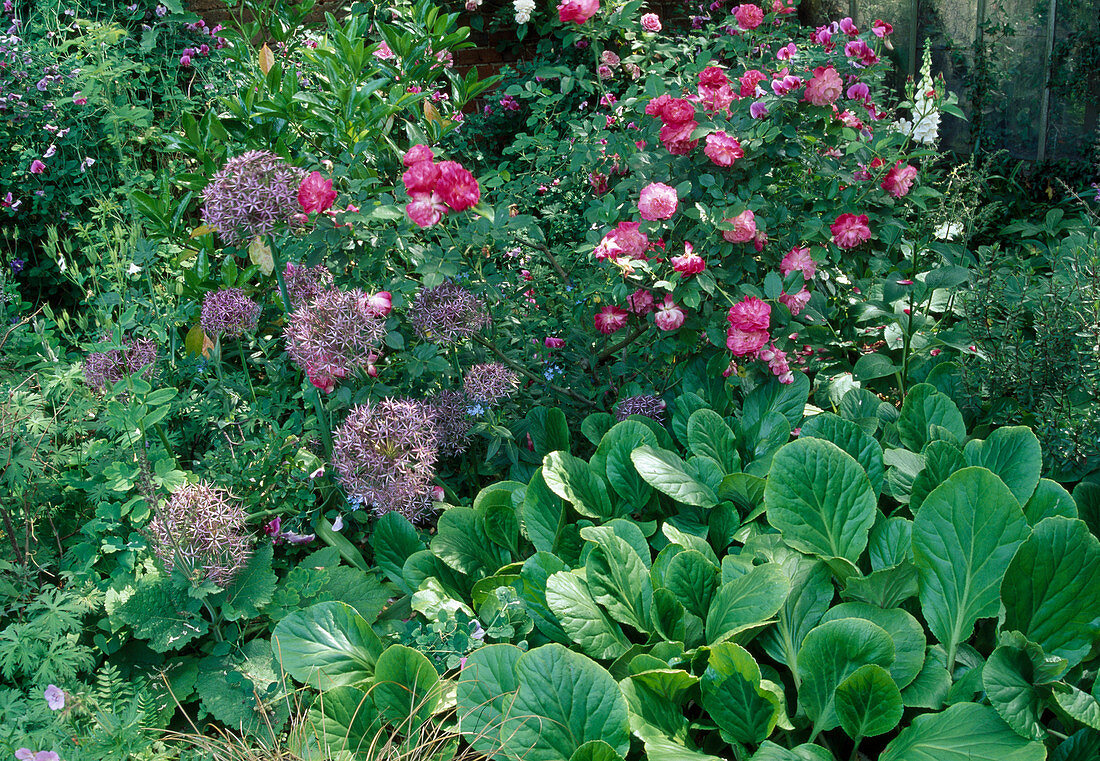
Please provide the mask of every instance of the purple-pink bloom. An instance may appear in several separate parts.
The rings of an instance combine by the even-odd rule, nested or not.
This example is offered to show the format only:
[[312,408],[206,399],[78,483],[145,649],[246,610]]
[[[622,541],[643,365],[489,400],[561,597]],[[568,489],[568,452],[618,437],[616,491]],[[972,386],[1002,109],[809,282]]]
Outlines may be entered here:
[[261,311],[260,305],[246,296],[240,288],[229,288],[208,293],[203,299],[200,324],[204,332],[210,335],[222,335],[229,338],[238,337],[256,329]]
[[672,217],[677,208],[678,198],[676,190],[670,186],[659,182],[648,184],[642,189],[639,199],[639,212],[644,219],[652,221],[668,219]]
[[51,684],[45,688],[44,697],[50,709],[56,711],[64,708],[66,699],[65,692],[55,685]]
[[769,112],[764,102],[760,101],[754,101],[750,106],[750,116],[755,119],[759,119],[767,116]]
[[202,483],[186,484],[176,491],[169,500],[157,506],[156,514],[148,527],[152,549],[167,573],[179,572],[196,586],[207,580],[223,588],[228,587],[234,578],[246,565],[252,554],[250,533],[247,526],[247,514],[242,504],[227,491]]
[[29,171],[33,174],[41,174],[45,171],[46,165],[40,159],[36,159],[31,162]]
[[290,166],[278,156],[268,151],[249,151],[228,161],[223,169],[216,173],[203,191],[204,204],[202,210],[203,221],[218,232],[223,241],[230,245],[239,245],[256,236],[270,234],[279,226],[287,224],[295,214],[299,213],[298,190],[304,175],[303,170]]

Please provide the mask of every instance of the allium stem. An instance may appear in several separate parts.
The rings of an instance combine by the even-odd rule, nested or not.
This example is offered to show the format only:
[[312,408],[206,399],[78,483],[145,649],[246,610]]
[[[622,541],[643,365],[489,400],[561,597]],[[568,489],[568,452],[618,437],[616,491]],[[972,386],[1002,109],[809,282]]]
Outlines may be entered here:
[[155,423],[154,428],[160,440],[173,464],[173,467],[178,467],[178,462],[166,433],[160,423]]
[[246,356],[241,339],[238,339],[238,350],[243,369],[250,391],[252,404],[256,406],[256,396],[249,370]]

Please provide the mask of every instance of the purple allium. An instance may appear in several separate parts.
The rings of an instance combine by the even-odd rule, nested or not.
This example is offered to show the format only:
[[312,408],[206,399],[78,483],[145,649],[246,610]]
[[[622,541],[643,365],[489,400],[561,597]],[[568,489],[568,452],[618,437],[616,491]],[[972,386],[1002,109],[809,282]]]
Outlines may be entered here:
[[323,265],[307,267],[288,262],[283,273],[292,308],[301,308],[334,286],[334,278],[330,271]]
[[51,684],[44,689],[44,697],[50,710],[54,711],[63,709],[65,705],[65,692],[55,685]]
[[473,366],[466,373],[464,379],[464,392],[472,401],[493,405],[510,396],[518,389],[519,383],[518,375],[501,363],[486,363]]
[[227,245],[240,245],[259,235],[269,234],[282,225],[289,223],[294,215],[300,213],[297,195],[300,184],[305,175],[304,170],[291,166],[278,156],[268,151],[250,151],[228,161],[224,168],[217,172],[203,191],[202,217],[205,224],[215,229]]
[[467,338],[489,324],[490,318],[484,302],[464,288],[453,283],[445,283],[432,288],[424,288],[419,291],[410,308],[411,321],[418,335],[428,341],[439,344],[451,343]]
[[[141,372],[143,378],[150,379],[154,373],[157,354],[156,344],[150,339],[136,339],[126,338],[122,341],[126,349],[116,349],[103,352],[91,352],[86,356],[83,366],[85,383],[97,390],[102,390],[130,375]],[[101,342],[108,342],[109,338],[104,338]]]
[[334,433],[332,463],[339,481],[350,498],[360,500],[378,515],[396,511],[413,521],[424,520],[431,512],[431,486],[437,454],[436,435],[428,405],[407,399],[386,398],[378,402],[371,402],[353,407],[342,424]]
[[436,436],[438,450],[441,456],[456,456],[462,454],[468,448],[470,441],[468,434],[471,424],[468,412],[469,402],[464,392],[450,390],[438,392],[425,400],[430,413]]
[[615,406],[615,416],[618,421],[622,421],[631,415],[641,415],[652,419],[658,422],[663,422],[664,411],[667,403],[655,395],[637,395],[622,400]]
[[260,305],[247,297],[240,288],[229,288],[208,293],[203,300],[200,323],[202,330],[209,335],[221,334],[227,337],[237,337],[256,329],[261,311]]
[[179,570],[196,585],[208,580],[223,588],[227,588],[238,572],[246,565],[252,554],[251,543],[246,524],[247,515],[242,505],[225,490],[201,483],[185,485],[175,492],[168,501],[160,505],[148,528],[154,553],[169,573]]
[[386,333],[384,320],[371,309],[368,295],[360,289],[345,291],[333,289],[324,292],[308,304],[295,310],[284,332],[289,356],[307,375],[312,384],[328,393],[332,392],[338,381],[357,369],[366,370],[375,361]]

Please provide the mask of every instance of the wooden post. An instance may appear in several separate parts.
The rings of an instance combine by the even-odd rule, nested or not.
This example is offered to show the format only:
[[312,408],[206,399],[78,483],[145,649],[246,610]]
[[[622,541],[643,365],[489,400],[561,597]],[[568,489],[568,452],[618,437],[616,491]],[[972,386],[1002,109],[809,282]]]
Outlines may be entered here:
[[1045,158],[1049,124],[1050,92],[1049,81],[1051,74],[1057,7],[1057,0],[1049,0],[1048,19],[1045,50],[1043,65],[1043,90],[1040,115],[1038,140],[1036,160],[1042,162]]
[[909,48],[908,75],[916,79],[918,71],[918,66],[917,62],[919,57],[917,53],[918,37],[918,29],[920,6],[920,0],[911,0],[910,6],[911,10],[910,14],[911,18],[909,41]]

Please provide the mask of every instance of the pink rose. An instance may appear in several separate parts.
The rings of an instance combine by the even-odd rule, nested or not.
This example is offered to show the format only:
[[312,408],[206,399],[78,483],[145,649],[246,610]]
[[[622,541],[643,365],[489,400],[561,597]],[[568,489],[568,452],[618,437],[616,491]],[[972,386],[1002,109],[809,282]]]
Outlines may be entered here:
[[661,128],[659,136],[664,147],[673,155],[687,155],[697,146],[698,140],[692,140],[691,135],[699,124],[693,120],[685,122],[667,123]]
[[409,194],[411,200],[406,206],[406,212],[409,219],[423,229],[437,224],[447,211],[447,207],[442,198],[435,192],[414,192]]
[[695,112],[695,107],[693,103],[685,99],[674,98],[666,101],[660,113],[659,117],[666,125],[673,124],[682,124],[694,120]]
[[759,6],[752,4],[742,4],[734,9],[733,12],[741,29],[750,30],[757,28],[763,22],[764,14],[763,10]]
[[734,92],[728,84],[713,88],[709,88],[701,86],[698,89],[698,95],[705,111],[712,114],[728,111],[729,105],[740,96]]
[[387,316],[392,310],[392,294],[387,291],[380,291],[370,296],[367,300],[367,307],[369,311],[378,316]]
[[798,293],[790,294],[783,292],[779,298],[779,302],[787,306],[793,316],[797,316],[810,300],[811,294],[807,289],[803,288]]
[[837,246],[843,249],[853,248],[870,239],[871,235],[869,227],[869,220],[867,215],[856,215],[849,213],[843,213],[830,226],[834,242]]
[[743,157],[744,153],[738,140],[723,131],[719,130],[707,136],[704,153],[714,164],[725,167],[731,166],[734,161]]
[[722,231],[722,235],[724,239],[730,242],[747,242],[754,239],[757,231],[754,212],[751,210],[746,210],[734,218],[722,220],[725,222],[733,225],[735,229]]
[[780,264],[780,270],[784,277],[796,270],[801,270],[805,280],[809,280],[813,278],[816,273],[816,263],[812,258],[809,247],[794,247],[783,258]]
[[571,21],[581,25],[598,12],[600,7],[599,0],[566,0],[557,6],[560,21],[564,23]]
[[40,160],[36,159],[31,162],[29,170],[31,174],[41,174],[45,171],[46,165]]
[[596,259],[617,258],[625,256],[632,258],[644,258],[645,252],[649,246],[649,240],[647,236],[639,231],[640,223],[634,222],[620,222],[615,229],[607,233],[593,252]]
[[726,346],[728,350],[738,356],[753,354],[766,344],[771,339],[767,330],[746,332],[732,327],[728,330]]
[[813,77],[807,84],[804,95],[805,100],[816,106],[828,106],[835,102],[843,92],[843,81],[833,66],[815,68]]
[[456,162],[450,161],[443,161],[438,166],[440,174],[436,187],[436,191],[446,204],[456,211],[461,211],[476,205],[480,199],[480,191],[478,183],[471,173]]
[[905,164],[900,160],[889,170],[881,184],[882,188],[893,197],[900,198],[908,194],[919,171],[915,167]]
[[332,179],[326,179],[317,171],[312,171],[301,183],[298,192],[298,200],[303,212],[307,214],[315,212],[323,212],[332,206],[336,198],[337,194],[333,188]]
[[663,114],[665,106],[673,99],[666,93],[650,100],[646,105],[644,111],[648,115],[663,119]]
[[768,79],[760,70],[753,70],[747,70],[740,78],[740,95],[743,97],[755,97],[759,83]]
[[727,318],[732,328],[747,332],[765,331],[769,328],[771,307],[765,302],[755,297],[747,297],[730,307]]
[[619,330],[625,326],[629,315],[626,311],[616,306],[606,306],[594,316],[595,327],[603,334],[611,334]]
[[678,197],[675,189],[663,183],[650,183],[641,191],[639,201],[639,211],[642,218],[651,221],[662,220],[671,218],[678,208]]
[[701,87],[715,88],[730,84],[728,76],[722,68],[718,66],[711,65],[704,68],[698,75],[698,85]]
[[414,162],[403,174],[402,179],[408,193],[433,191],[440,176],[440,169],[430,160]]
[[629,296],[627,301],[629,310],[637,315],[643,316],[655,310],[655,303],[653,295],[650,291],[643,289],[639,289]]
[[692,244],[685,241],[685,253],[681,256],[672,257],[671,260],[674,270],[686,277],[700,273],[705,269],[706,265],[704,259],[697,254],[694,253]]
[[409,149],[403,158],[403,162],[406,167],[410,167],[417,163],[426,161],[430,162],[434,160],[434,155],[431,149],[427,146],[422,144],[418,144]]
[[655,33],[661,31],[662,27],[661,21],[657,15],[653,13],[646,13],[641,16],[640,21],[644,30]]
[[664,301],[657,307],[654,319],[655,323],[660,330],[665,331],[670,331],[675,330],[682,326],[685,319],[685,315],[683,311],[673,300],[671,295],[666,295]]
[[561,348],[565,343],[564,339],[557,337],[546,337],[544,340],[544,344],[546,348],[553,349]]

